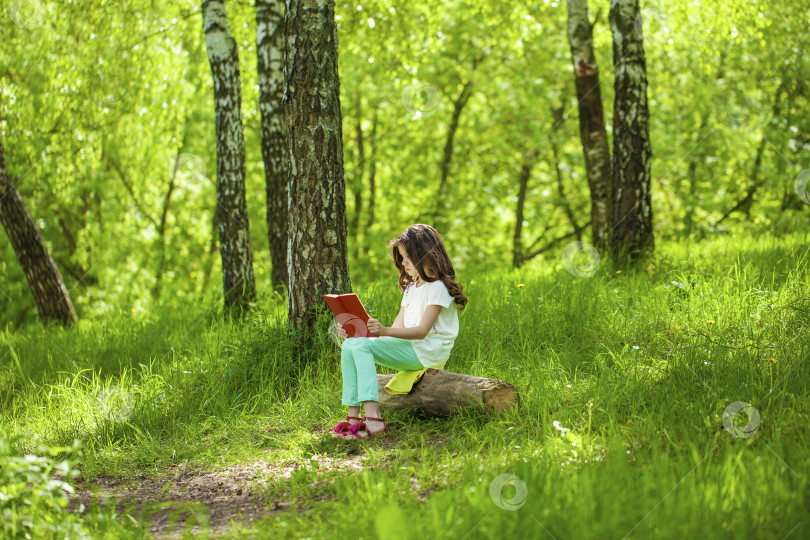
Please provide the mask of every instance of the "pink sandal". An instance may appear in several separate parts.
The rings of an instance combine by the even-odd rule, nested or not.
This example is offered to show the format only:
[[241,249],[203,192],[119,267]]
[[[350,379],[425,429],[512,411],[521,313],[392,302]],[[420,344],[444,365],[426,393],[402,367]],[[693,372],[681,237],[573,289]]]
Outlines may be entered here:
[[348,420],[352,419],[356,419],[361,421],[364,419],[360,417],[355,417],[347,416],[346,421],[342,421],[338,423],[332,431],[337,434],[347,433],[352,426],[348,421]]
[[[388,432],[389,428],[382,418],[367,417],[363,417],[361,421],[349,427],[347,434],[351,437],[358,439],[370,438],[372,436],[378,433]],[[378,432],[373,433],[369,432],[365,423],[365,420],[371,420],[383,422],[384,428]],[[362,437],[356,433],[361,430],[366,431],[367,434],[366,437]]]

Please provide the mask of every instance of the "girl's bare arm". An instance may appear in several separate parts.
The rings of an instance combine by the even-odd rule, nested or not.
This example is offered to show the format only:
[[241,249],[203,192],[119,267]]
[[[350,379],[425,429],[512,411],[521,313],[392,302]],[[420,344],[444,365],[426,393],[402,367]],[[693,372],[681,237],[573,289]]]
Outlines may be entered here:
[[406,328],[388,327],[384,327],[376,319],[370,318],[368,326],[369,331],[378,335],[396,337],[404,339],[424,339],[428,334],[435,323],[442,308],[440,305],[428,305],[423,314],[419,326]]
[[404,306],[401,306],[401,308],[392,325],[391,328],[404,328],[404,310],[405,310]]
[[[404,328],[404,306],[402,306],[391,327],[392,328]],[[340,337],[346,339],[348,335],[345,330],[340,323],[337,323],[338,330]]]

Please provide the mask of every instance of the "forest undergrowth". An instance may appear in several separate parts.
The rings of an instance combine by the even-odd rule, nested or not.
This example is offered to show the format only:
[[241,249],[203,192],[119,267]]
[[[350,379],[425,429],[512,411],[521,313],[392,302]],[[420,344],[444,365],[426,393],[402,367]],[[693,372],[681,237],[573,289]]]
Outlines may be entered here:
[[[71,331],[33,326],[0,335],[0,471],[5,496],[0,498],[2,536],[146,536],[156,533],[142,507],[86,504],[80,513],[69,503],[72,489],[87,491],[101,479],[117,478],[163,486],[152,503],[166,505],[171,484],[185,477],[252,465],[239,481],[269,509],[242,520],[246,508],[234,508],[218,531],[231,535],[302,538],[485,538],[505,536],[572,538],[798,538],[808,535],[808,435],[810,363],[810,242],[806,233],[779,237],[751,236],[662,244],[645,267],[620,269],[604,258],[599,262],[546,258],[516,270],[486,269],[457,276],[471,302],[460,314],[460,332],[446,370],[512,382],[521,396],[519,409],[500,414],[476,412],[429,420],[408,412],[383,412],[392,431],[361,442],[330,438],[329,429],[344,418],[338,344],[324,315],[307,361],[294,362],[286,330],[286,299],[277,295],[265,297],[242,324],[222,319],[213,306],[185,304],[85,321]],[[390,326],[401,295],[393,281],[354,285],[371,314]],[[187,510],[186,531],[217,532],[206,500]]]

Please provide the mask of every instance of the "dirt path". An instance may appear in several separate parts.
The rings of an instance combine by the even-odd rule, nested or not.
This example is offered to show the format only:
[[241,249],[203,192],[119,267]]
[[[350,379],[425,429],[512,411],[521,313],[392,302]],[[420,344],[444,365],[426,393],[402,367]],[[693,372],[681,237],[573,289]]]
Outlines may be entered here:
[[[114,502],[121,513],[127,505],[135,505],[135,512],[141,512],[146,506],[152,534],[159,538],[179,538],[190,510],[207,513],[210,536],[215,537],[232,530],[234,524],[246,524],[263,516],[288,510],[291,505],[289,490],[283,488],[295,470],[309,466],[298,462],[282,462],[260,460],[210,471],[204,471],[180,464],[169,468],[157,478],[141,473],[130,477],[118,478],[103,476],[87,479],[84,485],[78,483],[68,508],[74,510],[83,504],[87,507],[92,498],[107,503]],[[318,474],[333,471],[362,471],[366,469],[367,457],[359,442],[344,442],[335,440],[335,449],[340,448],[338,457],[332,457],[332,447],[323,454],[312,456],[318,463]],[[371,443],[380,445],[387,450],[395,449],[402,441],[395,428],[381,439]],[[433,436],[426,443],[437,450],[447,443],[446,436]],[[282,495],[266,502],[262,493],[271,488],[282,488]],[[432,490],[422,490],[417,481],[410,486],[419,493],[419,500],[424,502]],[[327,426],[315,426],[313,433],[321,433],[325,440],[332,440]],[[306,502],[316,502],[326,497],[315,493]],[[306,511],[312,505],[299,503],[299,511]],[[342,448],[342,444],[356,445],[347,452]],[[316,488],[322,481],[317,479],[310,487]],[[162,503],[167,506],[155,510]],[[195,525],[194,532],[199,531],[199,527]]]
[[[238,522],[251,521],[270,513],[288,510],[291,503],[287,500],[264,501],[260,494],[262,489],[270,484],[282,485],[294,471],[302,467],[299,463],[282,464],[266,461],[258,461],[251,463],[241,464],[212,471],[203,472],[182,466],[174,466],[159,478],[148,477],[142,474],[129,478],[116,478],[105,476],[93,478],[89,484],[77,486],[76,492],[68,508],[73,510],[84,504],[86,508],[91,499],[108,503],[114,500],[122,512],[128,504],[134,505],[139,513],[146,506],[151,523],[151,533],[157,537],[166,538],[179,537],[184,523],[188,516],[197,509],[207,514],[211,536],[216,536],[231,530],[231,520]],[[365,454],[341,458],[318,455],[318,470],[363,471],[366,458]],[[154,508],[160,503],[175,503],[158,509]],[[176,521],[170,528],[172,517]]]

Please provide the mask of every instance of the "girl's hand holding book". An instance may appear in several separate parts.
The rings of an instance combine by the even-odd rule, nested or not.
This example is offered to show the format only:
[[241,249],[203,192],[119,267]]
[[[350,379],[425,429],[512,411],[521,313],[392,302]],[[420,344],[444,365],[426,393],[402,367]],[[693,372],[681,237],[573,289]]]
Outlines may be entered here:
[[339,322],[336,322],[337,327],[339,336],[344,339],[348,337],[347,333],[343,327]]
[[386,329],[378,320],[373,318],[369,318],[367,323],[367,327],[369,332],[378,336],[382,336],[386,334],[384,334],[384,330]]

